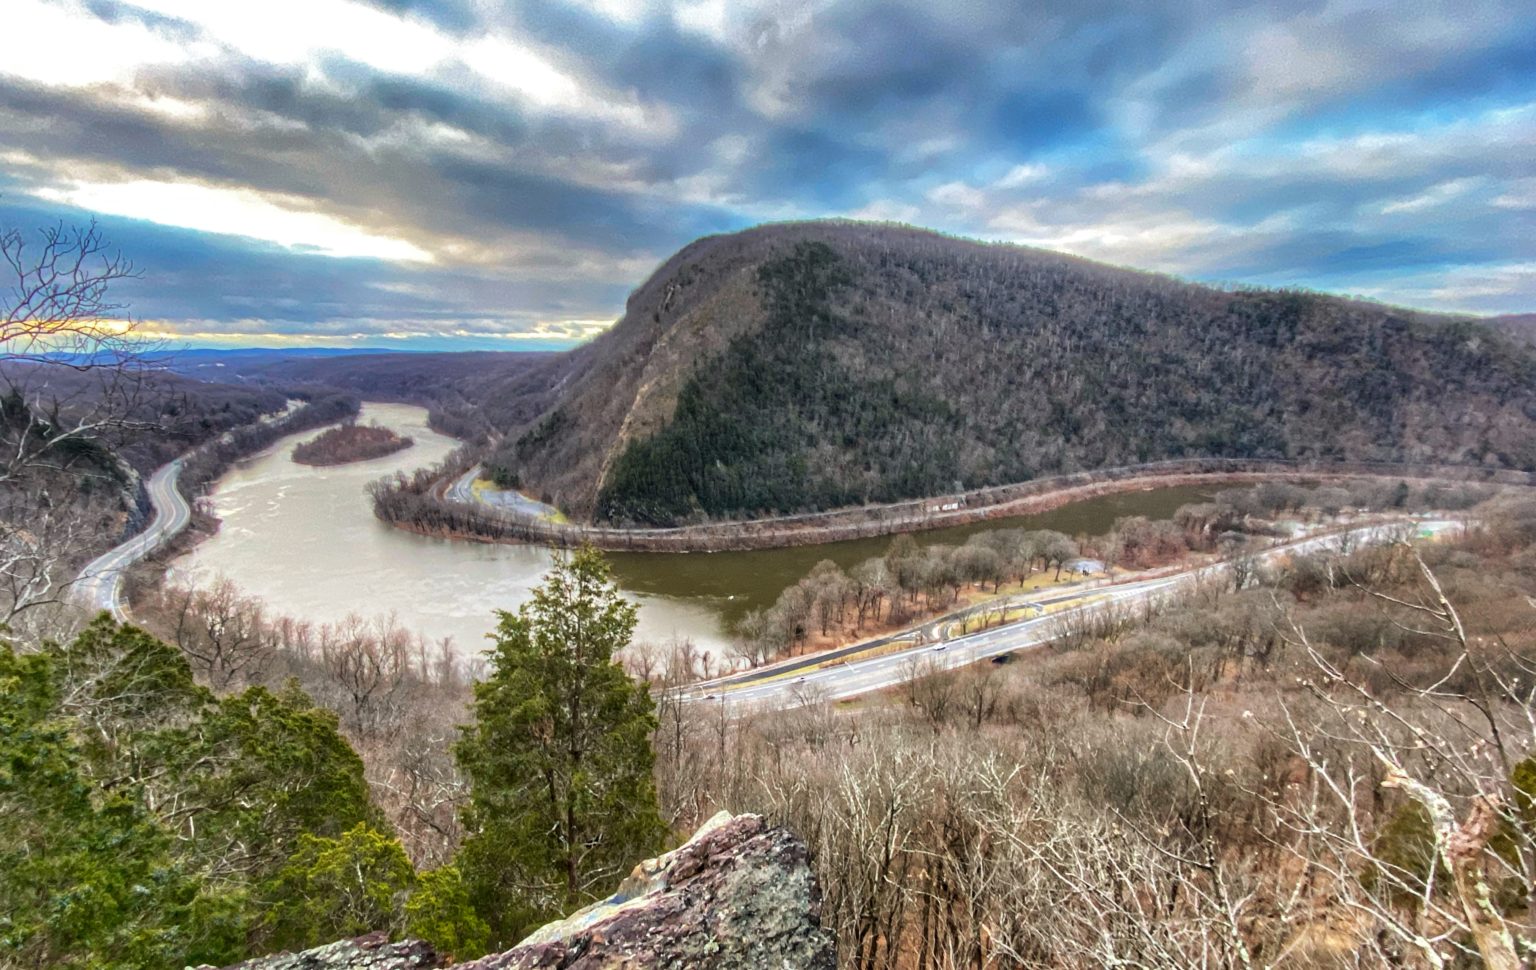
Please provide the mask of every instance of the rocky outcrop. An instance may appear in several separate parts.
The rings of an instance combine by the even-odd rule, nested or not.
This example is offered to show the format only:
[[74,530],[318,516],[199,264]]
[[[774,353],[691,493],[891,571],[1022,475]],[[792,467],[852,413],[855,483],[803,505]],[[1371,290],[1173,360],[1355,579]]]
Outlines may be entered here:
[[[512,950],[458,966],[463,970],[795,970],[835,970],[833,939],[820,925],[820,893],[810,869],[805,844],[785,829],[768,825],[761,816],[719,814],[680,848],[639,865],[612,896],[535,932]],[[379,937],[364,937],[293,955],[281,955],[239,965],[242,970],[410,970],[440,965],[429,947],[416,941],[389,945]]]
[[432,946],[415,940],[391,943],[383,933],[375,933],[353,939],[340,941],[296,954],[285,953],[240,963],[225,970],[421,970],[440,967],[442,963]]
[[681,848],[638,866],[614,896],[539,930],[511,951],[465,965],[476,970],[638,970],[644,968],[708,968],[721,970],[834,970],[834,952],[830,936],[819,926],[820,898],[803,843],[789,831],[768,825],[761,816],[720,813]]

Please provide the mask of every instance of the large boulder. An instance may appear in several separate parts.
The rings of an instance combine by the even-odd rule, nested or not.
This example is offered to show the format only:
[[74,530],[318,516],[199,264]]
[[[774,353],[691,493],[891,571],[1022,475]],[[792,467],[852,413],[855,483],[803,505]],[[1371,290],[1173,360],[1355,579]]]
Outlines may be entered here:
[[284,953],[243,962],[225,970],[432,970],[441,966],[441,961],[431,946],[421,941],[390,942],[384,933],[374,933],[353,939],[339,941],[296,954]]
[[[833,941],[820,925],[820,896],[803,842],[785,829],[768,825],[761,816],[719,814],[680,848],[640,864],[610,897],[535,932],[512,950],[458,966],[460,970],[640,970],[835,970]],[[293,954],[283,954],[239,964],[239,970],[421,970],[442,965],[429,946],[416,940],[393,944],[376,934]]]
[[592,905],[566,919],[543,927],[510,951],[464,965],[466,970],[629,970],[697,967],[712,970],[834,970],[833,940],[820,926],[820,894],[809,866],[805,844],[785,829],[769,826],[761,816],[719,814],[679,849],[639,865],[611,898]]

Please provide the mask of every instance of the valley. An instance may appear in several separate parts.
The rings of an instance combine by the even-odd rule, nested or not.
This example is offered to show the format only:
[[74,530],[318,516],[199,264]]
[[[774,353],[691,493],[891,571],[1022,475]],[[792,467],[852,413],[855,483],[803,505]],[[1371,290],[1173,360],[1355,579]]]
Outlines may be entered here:
[[1536,21],[1529,0],[1184,4],[727,0],[3,0],[0,70],[0,970],[1536,970]]
[[[493,624],[494,610],[515,608],[550,565],[552,553],[541,546],[473,543],[421,536],[392,528],[372,516],[364,486],[371,480],[443,459],[459,442],[430,429],[424,409],[404,404],[364,403],[360,419],[379,423],[416,441],[410,450],[346,466],[312,469],[291,462],[288,452],[315,432],[297,434],[240,463],[216,482],[205,502],[222,523],[217,532],[171,563],[166,582],[206,585],[223,576],[267,604],[274,612],[317,623],[336,623],[351,613],[371,617],[394,614],[404,626],[435,642],[450,637],[461,655],[473,656]],[[823,558],[849,568],[865,558],[882,555],[891,540],[880,538],[756,551],[700,554],[620,553],[611,556],[615,577],[641,606],[637,639],[663,644],[682,637],[722,657],[729,650],[731,625],[750,609],[765,607]],[[1101,496],[1036,515],[919,533],[922,543],[957,543],[981,529],[1009,526],[1057,530],[1070,534],[1099,534],[1125,515],[1163,518],[1210,493],[1208,486],[1184,486]]]

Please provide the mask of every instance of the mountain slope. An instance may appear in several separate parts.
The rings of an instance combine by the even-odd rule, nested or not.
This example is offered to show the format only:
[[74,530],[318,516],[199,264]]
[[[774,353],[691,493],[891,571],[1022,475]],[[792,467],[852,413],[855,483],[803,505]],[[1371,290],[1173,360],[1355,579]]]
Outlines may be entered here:
[[1185,456],[1212,456],[1431,461],[1536,468],[1536,357],[1480,324],[1306,293],[1218,290],[1022,247],[981,244],[902,227],[832,222],[767,226],[695,242],[668,261],[633,296],[616,328],[558,362],[559,376],[540,379],[551,402],[540,418],[502,443],[490,462],[579,515],[610,521],[658,524],[811,510],[942,493],[1061,472]]
[[1516,314],[1485,318],[1485,323],[1520,342],[1536,346],[1536,313],[1529,314]]

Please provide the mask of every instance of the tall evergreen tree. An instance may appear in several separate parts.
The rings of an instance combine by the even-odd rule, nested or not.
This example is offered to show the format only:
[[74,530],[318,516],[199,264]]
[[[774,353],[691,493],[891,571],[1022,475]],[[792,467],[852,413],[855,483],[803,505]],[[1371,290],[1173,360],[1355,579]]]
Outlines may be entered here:
[[647,687],[631,680],[613,658],[629,641],[636,622],[636,607],[621,598],[602,555],[590,547],[563,556],[516,614],[501,611],[488,678],[475,686],[474,722],[465,728],[455,753],[472,787],[466,818],[468,835],[458,862],[477,909],[490,927],[493,945],[510,946],[530,928],[605,893],[640,859],[658,849],[665,831],[657,807],[650,736],[656,721]]

